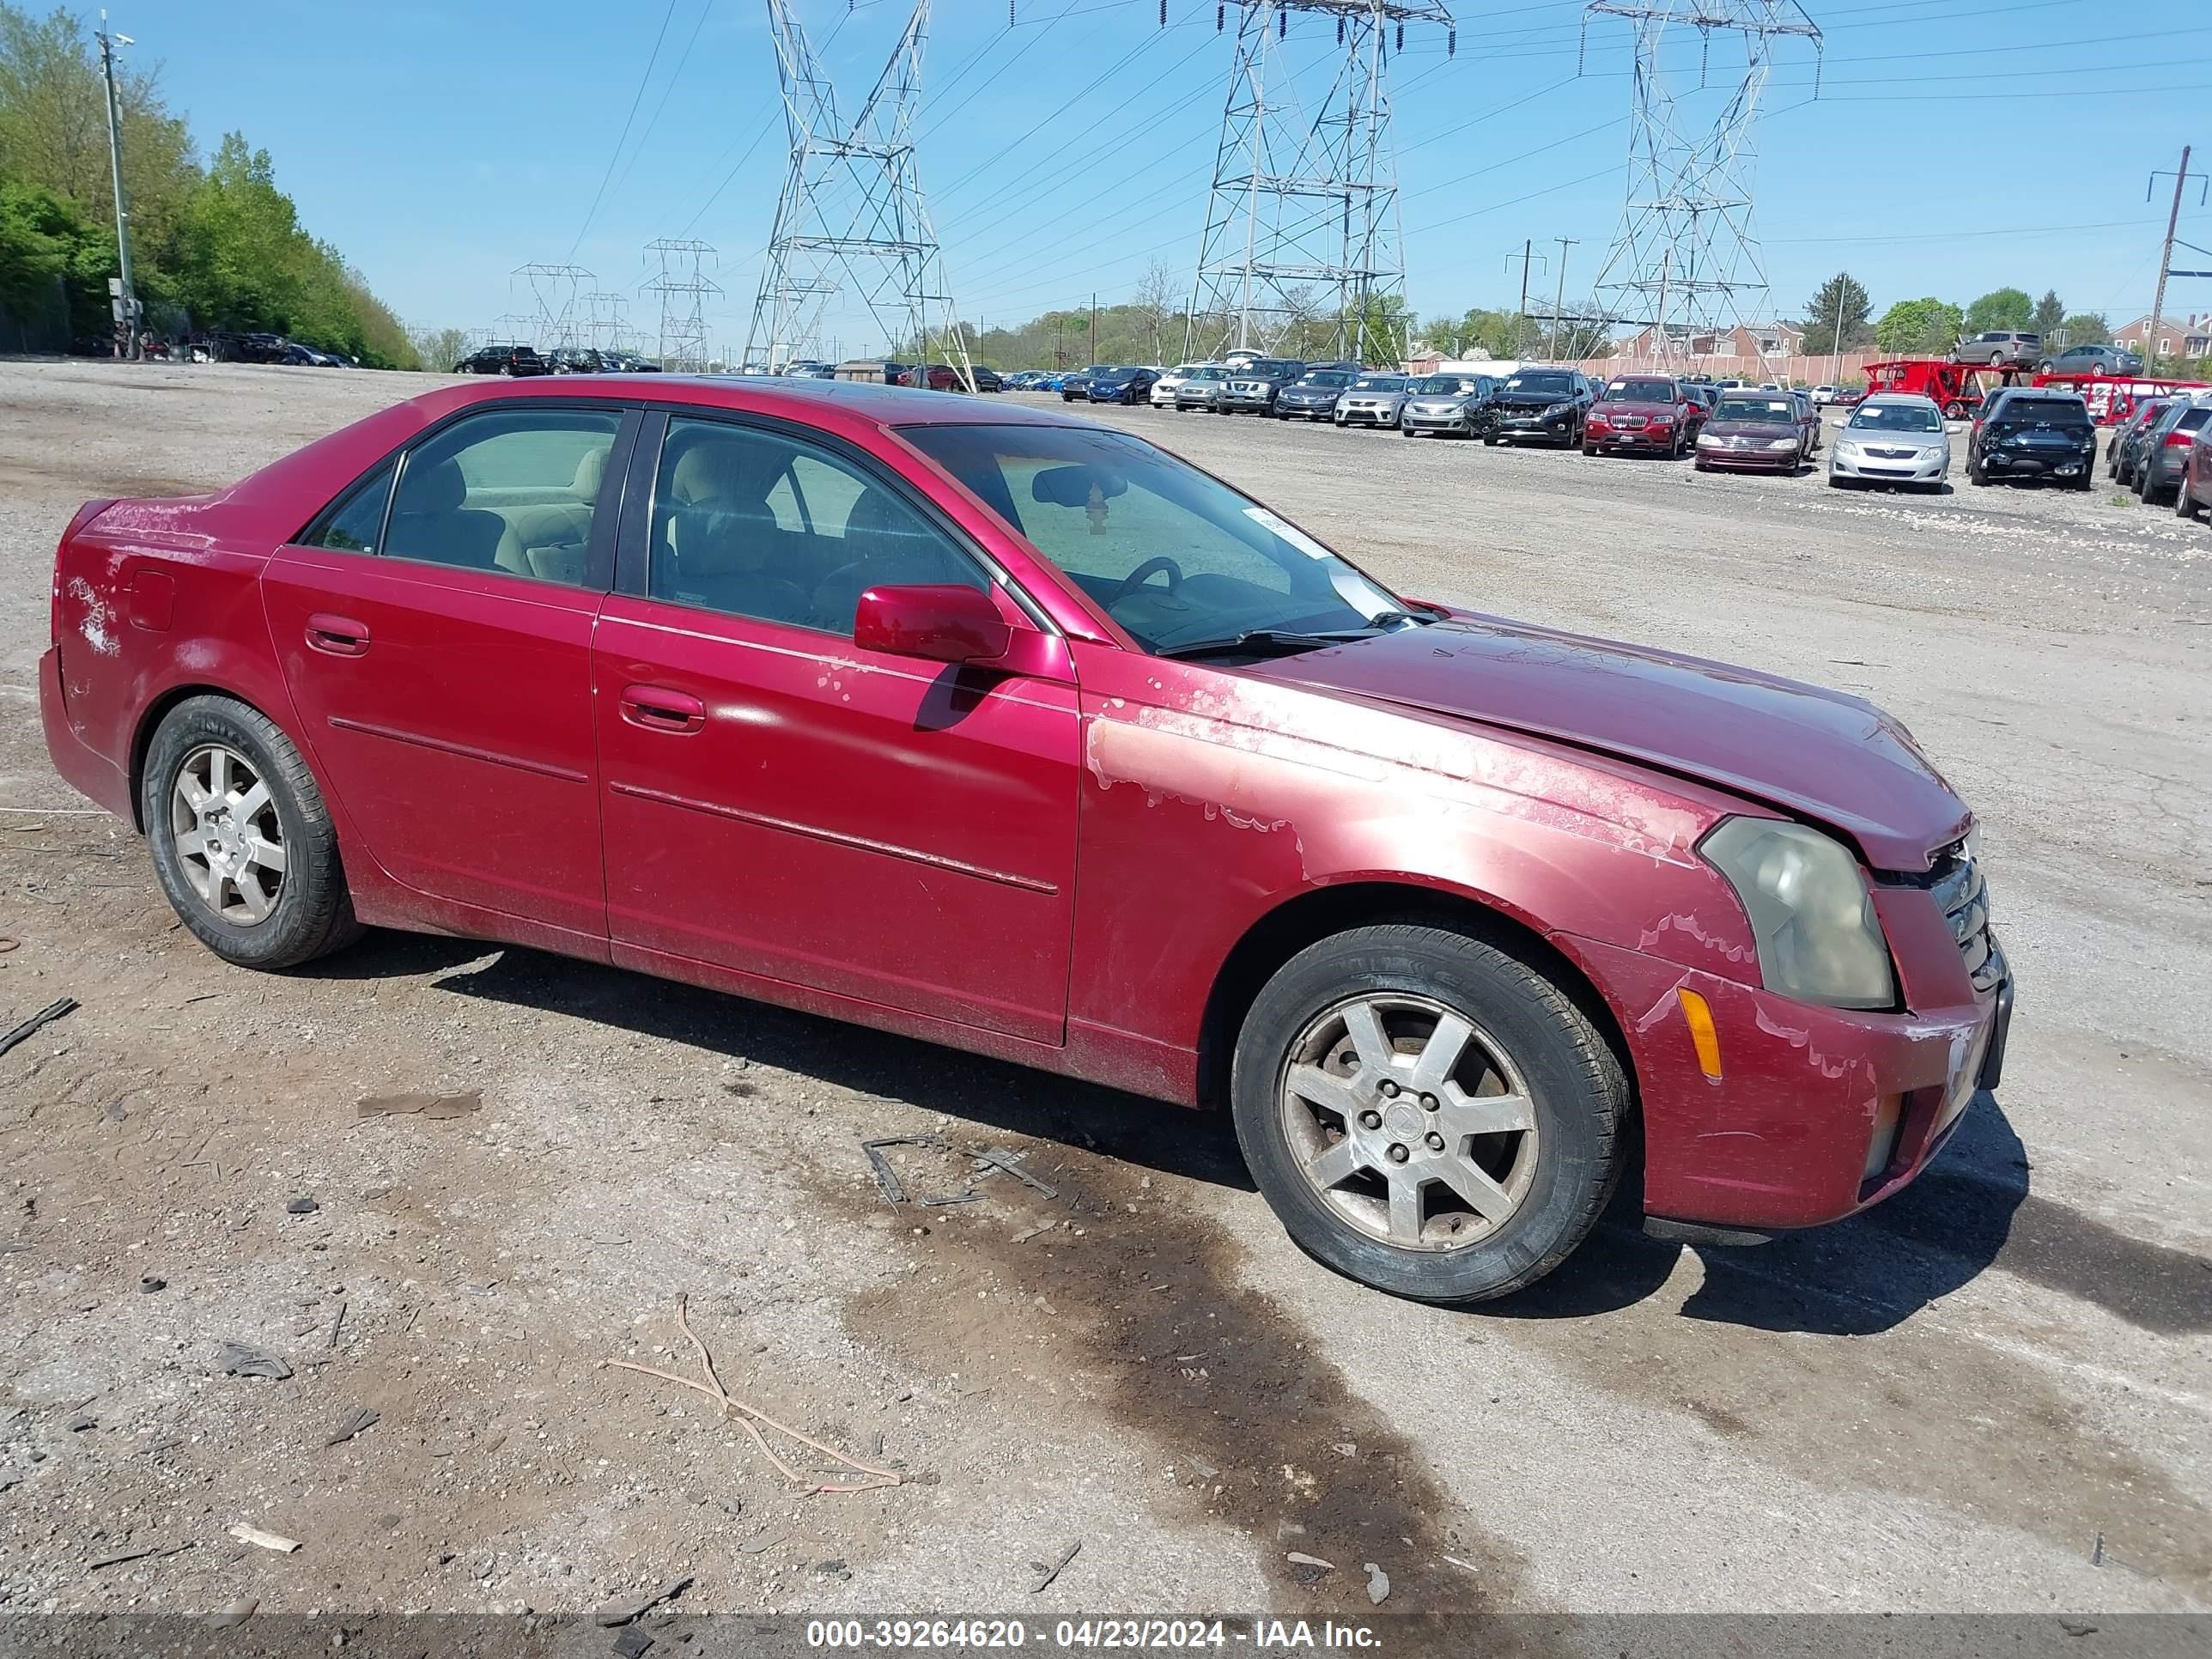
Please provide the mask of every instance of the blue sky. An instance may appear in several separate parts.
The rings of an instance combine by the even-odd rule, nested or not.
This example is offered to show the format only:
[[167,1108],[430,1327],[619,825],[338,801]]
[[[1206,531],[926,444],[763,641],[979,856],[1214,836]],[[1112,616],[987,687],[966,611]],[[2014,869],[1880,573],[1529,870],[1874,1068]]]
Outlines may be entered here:
[[[630,321],[653,326],[641,246],[658,235],[707,240],[726,295],[709,313],[714,343],[742,343],[785,160],[773,60],[763,0],[470,0],[439,6],[412,0],[122,0],[110,10],[208,150],[231,127],[268,150],[310,230],[337,243],[409,322],[474,328],[531,307],[518,264],[575,262],[633,296]],[[2197,0],[1817,0],[1808,8],[1826,38],[1819,100],[1809,50],[1782,46],[1758,137],[1758,221],[1778,313],[1794,316],[1822,277],[1848,267],[1882,305],[1928,293],[1960,302],[2008,282],[2124,321],[2149,309],[2170,180],[2146,204],[2148,176],[2196,142],[2195,170],[2212,162],[2212,14]],[[1231,55],[1210,0],[1170,0],[1164,31],[1155,0],[1017,0],[1012,29],[1004,0],[938,0],[919,125],[920,167],[963,316],[994,323],[1127,295],[1152,261],[1166,260],[1187,285],[1194,260]],[[1621,216],[1630,95],[1628,25],[1595,20],[1582,54],[1582,6],[1565,0],[1460,4],[1456,57],[1435,30],[1413,30],[1396,64],[1396,128],[1409,296],[1419,313],[1515,303],[1521,240],[1572,237],[1566,287],[1586,287]],[[848,100],[872,79],[907,11],[902,0],[801,0],[803,15]],[[2212,311],[2212,282],[2176,279],[2167,309]],[[2212,216],[2191,191],[2182,235],[2212,246]]]

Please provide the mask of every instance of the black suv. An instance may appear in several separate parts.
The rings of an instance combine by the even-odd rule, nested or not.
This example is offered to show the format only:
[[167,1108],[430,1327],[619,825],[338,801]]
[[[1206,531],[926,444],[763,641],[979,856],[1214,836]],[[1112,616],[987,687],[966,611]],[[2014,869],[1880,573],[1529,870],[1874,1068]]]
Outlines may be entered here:
[[2004,387],[1994,393],[1978,411],[1969,437],[1966,467],[1970,482],[1979,486],[1998,478],[2048,477],[2081,490],[2091,488],[2098,434],[2081,396],[2048,389]]
[[529,345],[501,345],[483,347],[454,366],[453,373],[475,374],[491,374],[507,376],[541,375],[553,372],[551,365]]
[[1481,418],[1480,430],[1486,446],[1501,441],[1545,441],[1568,447],[1580,447],[1586,418],[1595,395],[1589,380],[1577,370],[1539,367],[1522,369],[1501,381]]
[[557,374],[596,374],[605,372],[607,365],[601,354],[593,348],[556,348],[548,355],[547,361],[550,372]]

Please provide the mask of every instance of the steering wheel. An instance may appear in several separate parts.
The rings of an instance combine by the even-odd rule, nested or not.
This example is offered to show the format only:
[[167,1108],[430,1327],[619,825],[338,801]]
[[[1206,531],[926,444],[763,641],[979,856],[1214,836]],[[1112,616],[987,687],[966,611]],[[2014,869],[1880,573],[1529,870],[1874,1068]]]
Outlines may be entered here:
[[1161,556],[1146,560],[1124,578],[1107,603],[1109,610],[1127,598],[1154,574],[1165,573],[1169,578],[1168,592],[1171,594],[1178,590],[1183,580],[1183,574],[1178,563],[1172,558]]

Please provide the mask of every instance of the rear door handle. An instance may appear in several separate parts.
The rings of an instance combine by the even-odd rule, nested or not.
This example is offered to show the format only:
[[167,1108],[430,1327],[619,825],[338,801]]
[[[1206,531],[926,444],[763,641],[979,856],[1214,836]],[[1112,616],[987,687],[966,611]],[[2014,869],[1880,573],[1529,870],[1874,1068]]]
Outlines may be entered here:
[[679,734],[696,732],[704,726],[706,712],[704,703],[696,697],[658,686],[635,684],[625,687],[619,700],[623,720],[644,730]]
[[369,630],[366,623],[333,613],[316,613],[308,617],[306,626],[306,641],[309,647],[331,655],[356,657],[365,654],[370,644]]

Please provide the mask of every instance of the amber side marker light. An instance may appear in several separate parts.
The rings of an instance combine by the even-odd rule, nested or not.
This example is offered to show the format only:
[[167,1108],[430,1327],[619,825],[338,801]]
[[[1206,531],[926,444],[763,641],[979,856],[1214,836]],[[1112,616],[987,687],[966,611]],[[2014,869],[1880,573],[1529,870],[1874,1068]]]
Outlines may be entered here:
[[1711,1079],[1718,1080],[1723,1077],[1717,1035],[1708,1003],[1698,993],[1678,987],[1677,996],[1689,1029],[1701,1070]]

